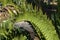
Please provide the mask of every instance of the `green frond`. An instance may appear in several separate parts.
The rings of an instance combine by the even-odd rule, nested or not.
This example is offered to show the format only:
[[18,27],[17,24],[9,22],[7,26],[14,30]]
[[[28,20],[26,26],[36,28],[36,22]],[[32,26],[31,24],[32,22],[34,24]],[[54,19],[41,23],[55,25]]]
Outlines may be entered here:
[[[26,20],[26,21],[30,21],[35,29],[39,37],[41,40],[59,40],[59,38],[58,38],[58,34],[56,33],[55,27],[53,26],[52,21],[48,19],[47,19],[47,15],[43,15],[43,13],[42,10],[40,8],[39,11],[36,9],[36,5],[35,8],[33,9],[33,6],[29,4],[26,3],[26,0],[4,0],[4,1],[0,0],[0,2],[2,2],[4,8],[6,9],[5,7],[7,7],[7,11],[9,15],[9,18],[5,20],[4,20],[0,23],[0,40],[5,40],[6,39],[6,40],[27,40],[27,38],[26,35],[20,34],[21,33],[21,30],[20,29],[16,30],[16,29],[14,29],[14,23],[19,22]],[[13,9],[11,9],[7,7],[9,5],[13,6]],[[16,11],[17,15],[13,12],[13,9]],[[14,2],[16,2],[16,4]],[[4,39],[4,38],[6,38]],[[46,38],[44,39],[44,38]],[[11,7],[12,8],[12,7]],[[16,26],[17,27],[17,26]]]

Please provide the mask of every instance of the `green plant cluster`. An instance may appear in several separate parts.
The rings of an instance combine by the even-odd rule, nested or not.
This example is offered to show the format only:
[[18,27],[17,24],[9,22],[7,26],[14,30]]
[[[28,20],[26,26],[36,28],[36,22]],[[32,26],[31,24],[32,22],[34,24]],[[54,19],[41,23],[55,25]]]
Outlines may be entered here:
[[[8,11],[11,17],[10,18],[2,22],[2,23],[0,23],[0,40],[27,40],[27,38],[26,35],[23,35],[23,34],[19,34],[22,31],[18,30],[18,32],[17,32],[17,30],[14,30],[14,24],[15,22],[19,22],[24,20],[30,21],[34,27],[37,33],[41,39],[41,40],[59,40],[58,35],[56,32],[55,28],[52,23],[51,20],[47,19],[47,16],[46,15],[43,15],[42,10],[40,8],[38,12],[35,5],[35,8],[33,9],[31,4],[28,4],[26,3],[26,0],[17,0],[15,1],[16,2],[16,4],[14,3],[14,1],[11,0],[9,0],[11,2],[7,3],[8,2],[8,0],[4,0],[4,2],[1,1],[4,5],[3,6],[7,6],[9,4],[13,5],[16,11],[16,10],[18,15],[16,15],[12,12],[13,10],[8,10]],[[18,6],[17,4],[19,4]],[[12,31],[15,31],[15,32]],[[16,32],[16,33],[15,33]],[[18,32],[19,32],[19,33]]]

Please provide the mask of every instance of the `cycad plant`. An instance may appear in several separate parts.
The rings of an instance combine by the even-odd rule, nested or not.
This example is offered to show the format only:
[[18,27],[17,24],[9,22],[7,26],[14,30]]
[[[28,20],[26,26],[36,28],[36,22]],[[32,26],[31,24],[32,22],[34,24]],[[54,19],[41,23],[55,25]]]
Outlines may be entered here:
[[[1,9],[1,13],[0,14],[3,14],[4,16],[1,16],[0,18],[2,18],[0,20],[3,20],[0,22],[0,40],[59,40],[59,38],[58,38],[58,34],[56,33],[55,27],[52,24],[51,20],[47,19],[47,16],[46,15],[43,15],[42,10],[40,8],[39,11],[36,8],[38,7],[35,6],[33,10],[32,4],[27,4],[26,0],[4,0],[4,1],[0,0],[3,5]],[[29,32],[27,32],[27,30],[29,26],[28,27],[26,27],[26,30],[21,30],[21,28],[19,27],[19,25],[15,25],[15,24],[23,21],[29,21],[32,25],[35,31],[34,32],[37,32],[35,33],[35,36],[37,36],[38,37],[38,39],[37,38],[31,39],[30,33]],[[6,15],[7,17],[5,17]],[[33,35],[32,38],[33,38]],[[6,12],[6,14],[5,13]],[[4,19],[4,18],[6,18]],[[4,18],[3,17],[4,17]],[[20,25],[21,26],[21,25]],[[24,28],[24,27],[23,27]]]

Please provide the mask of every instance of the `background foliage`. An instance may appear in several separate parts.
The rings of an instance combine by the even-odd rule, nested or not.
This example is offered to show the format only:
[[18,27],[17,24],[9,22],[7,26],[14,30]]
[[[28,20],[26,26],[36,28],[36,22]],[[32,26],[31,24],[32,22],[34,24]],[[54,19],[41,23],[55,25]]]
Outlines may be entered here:
[[[38,35],[38,34],[41,40],[59,40],[58,34],[57,34],[56,30],[53,24],[53,25],[51,20],[47,18],[47,15],[46,14],[44,16],[43,13],[41,9],[39,9],[39,11],[36,8],[38,8],[35,5],[34,10],[32,4],[28,4],[26,3],[26,0],[4,0],[4,1],[0,0],[2,3],[3,4],[3,7],[6,7],[7,5],[9,5],[9,4],[15,7],[14,8],[17,11],[17,15],[14,12],[12,12],[13,10],[8,9],[8,11],[9,13],[8,13],[10,16],[8,19],[1,22],[0,24],[0,40],[27,40],[27,38],[26,35],[23,35],[23,33],[22,34],[19,34],[20,33],[20,30],[18,30],[18,32],[16,30],[14,30],[14,24],[15,22],[19,22],[24,20],[30,21],[32,23]],[[56,18],[57,20],[56,20],[57,21],[57,26],[58,28],[60,27],[59,25],[60,25],[59,20],[60,20],[59,18],[59,16],[58,16],[59,14],[56,15],[57,18]],[[14,33],[13,31],[15,31]],[[59,7],[58,7],[59,8]],[[59,13],[59,12],[58,12]],[[12,31],[13,30],[13,31]],[[58,30],[59,31],[59,30]],[[16,32],[16,33],[15,33]],[[19,32],[19,33],[18,33]],[[18,36],[19,35],[19,36]]]

